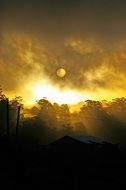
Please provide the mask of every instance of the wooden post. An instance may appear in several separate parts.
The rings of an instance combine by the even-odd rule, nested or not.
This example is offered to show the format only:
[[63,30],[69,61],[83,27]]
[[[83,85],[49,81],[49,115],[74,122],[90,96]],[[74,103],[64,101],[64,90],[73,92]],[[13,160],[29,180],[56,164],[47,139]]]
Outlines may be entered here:
[[17,121],[16,126],[16,141],[18,142],[19,129],[19,125],[20,115],[20,110],[21,106],[18,106]]
[[7,118],[7,136],[9,140],[10,137],[10,132],[9,119],[9,99],[7,97],[6,103],[7,107],[6,105]]

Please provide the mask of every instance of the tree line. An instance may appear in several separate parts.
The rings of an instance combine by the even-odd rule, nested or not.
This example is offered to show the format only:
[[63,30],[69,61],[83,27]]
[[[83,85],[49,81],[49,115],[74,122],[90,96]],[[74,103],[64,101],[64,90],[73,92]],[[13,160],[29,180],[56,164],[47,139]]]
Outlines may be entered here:
[[[51,103],[47,98],[43,98],[35,103],[36,104],[29,108],[25,107],[22,103],[22,98],[20,97],[16,97],[8,102],[9,111],[9,124],[10,136],[13,140],[13,138],[18,135],[19,141],[22,143],[34,143],[47,144],[52,141],[56,139],[65,135],[69,135],[73,134],[80,135],[91,135],[100,137],[115,143],[118,143],[122,145],[126,145],[125,139],[126,133],[126,98],[122,97],[123,98],[117,98],[110,101],[101,101],[87,100],[79,103],[80,107],[79,111],[71,112],[69,105],[65,104],[60,105],[56,103]],[[0,135],[2,136],[7,135],[7,98],[0,88]]]

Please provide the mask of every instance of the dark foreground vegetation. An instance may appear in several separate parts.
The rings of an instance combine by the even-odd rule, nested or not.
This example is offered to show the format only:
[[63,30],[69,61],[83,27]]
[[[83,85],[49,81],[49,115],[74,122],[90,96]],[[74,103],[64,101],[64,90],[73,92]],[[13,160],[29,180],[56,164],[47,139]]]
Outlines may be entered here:
[[[126,163],[126,98],[119,98],[110,102],[104,101],[103,102],[88,100],[81,103],[80,111],[71,113],[68,105],[64,104],[65,105],[52,104],[45,98],[37,102],[37,103],[34,107],[27,109],[23,107],[21,98],[17,97],[10,101],[6,98],[1,89],[0,96],[0,174],[0,184],[3,189],[13,190],[28,189],[49,189],[47,188],[56,189],[90,189],[94,188],[103,189],[126,189],[125,177]],[[109,143],[102,143],[96,142],[86,143],[75,140],[65,135],[71,135],[77,134],[97,136]],[[61,139],[56,141],[59,137]]]

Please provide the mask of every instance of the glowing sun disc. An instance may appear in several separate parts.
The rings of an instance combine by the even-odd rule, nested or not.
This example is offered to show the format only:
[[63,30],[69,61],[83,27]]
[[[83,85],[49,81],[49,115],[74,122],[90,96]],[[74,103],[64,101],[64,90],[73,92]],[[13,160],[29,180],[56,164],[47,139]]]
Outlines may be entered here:
[[57,76],[61,78],[63,78],[66,74],[66,70],[63,68],[59,68],[57,71]]

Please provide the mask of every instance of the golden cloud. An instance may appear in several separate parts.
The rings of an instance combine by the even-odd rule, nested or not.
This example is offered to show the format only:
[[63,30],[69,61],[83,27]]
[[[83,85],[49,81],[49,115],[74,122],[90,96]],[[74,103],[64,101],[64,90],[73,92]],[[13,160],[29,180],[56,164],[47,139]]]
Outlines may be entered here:
[[93,39],[87,39],[83,40],[79,39],[71,39],[67,40],[65,44],[66,44],[66,46],[70,48],[77,53],[81,54],[79,55],[84,55],[98,53],[102,53],[104,51],[102,47]]
[[[126,67],[126,47],[125,43],[118,42],[117,45],[113,44],[111,48],[109,46],[105,46],[96,40],[92,39],[76,39],[72,38],[65,41],[65,47],[63,42],[62,49],[60,50],[60,54],[57,50],[58,47],[52,50],[49,45],[45,45],[43,42],[26,35],[4,35],[1,42],[0,49],[0,78],[1,84],[7,91],[17,95],[26,95],[30,97],[27,90],[27,86],[33,83],[40,83],[43,81],[50,86],[58,88],[58,94],[60,94],[59,91],[63,89],[70,91],[75,90],[77,94],[81,94],[81,99],[86,94],[93,98],[106,98],[109,94],[109,97],[122,96],[126,95],[126,79],[125,75]],[[56,73],[58,68],[63,67],[66,70],[67,74],[64,78],[58,78]]]

